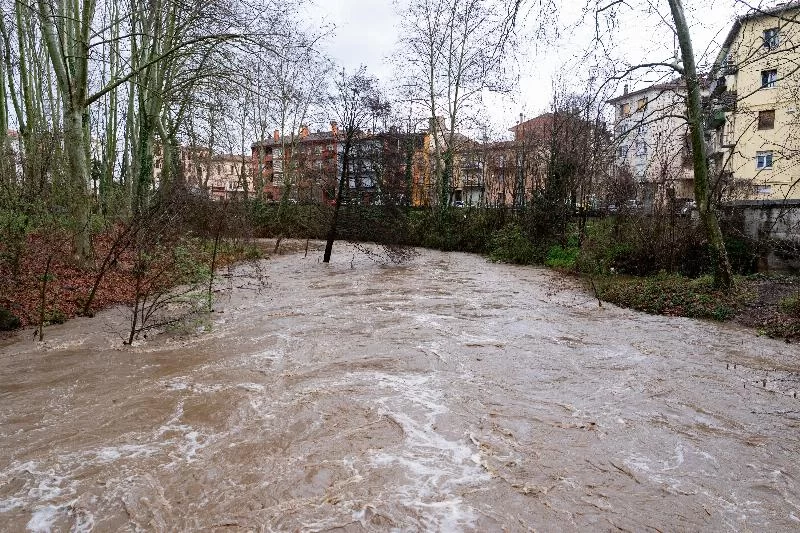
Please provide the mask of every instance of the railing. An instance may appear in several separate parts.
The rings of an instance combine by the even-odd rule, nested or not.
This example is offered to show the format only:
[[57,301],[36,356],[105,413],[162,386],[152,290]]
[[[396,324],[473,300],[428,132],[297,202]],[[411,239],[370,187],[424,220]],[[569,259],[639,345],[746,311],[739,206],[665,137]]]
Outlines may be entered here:
[[718,97],[717,102],[721,109],[727,112],[735,112],[737,107],[737,102],[738,96],[737,91],[725,91]]

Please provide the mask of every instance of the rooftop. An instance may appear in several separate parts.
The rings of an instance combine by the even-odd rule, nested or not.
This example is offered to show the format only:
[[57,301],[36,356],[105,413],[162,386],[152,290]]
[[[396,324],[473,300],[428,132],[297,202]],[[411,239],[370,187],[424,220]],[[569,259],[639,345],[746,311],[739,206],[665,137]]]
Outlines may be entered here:
[[624,100],[625,100],[654,91],[663,92],[668,92],[683,88],[684,84],[683,80],[679,78],[676,78],[667,82],[651,85],[644,88],[628,92],[616,97],[607,100],[607,103],[611,104],[615,104]]
[[[741,28],[742,24],[746,21],[766,16],[773,16],[780,15],[788,10],[800,9],[800,0],[786,2],[780,3],[771,8],[753,8],[746,14],[737,18],[730,30],[723,43],[722,48],[724,50],[729,48]],[[797,22],[795,19],[790,22]]]

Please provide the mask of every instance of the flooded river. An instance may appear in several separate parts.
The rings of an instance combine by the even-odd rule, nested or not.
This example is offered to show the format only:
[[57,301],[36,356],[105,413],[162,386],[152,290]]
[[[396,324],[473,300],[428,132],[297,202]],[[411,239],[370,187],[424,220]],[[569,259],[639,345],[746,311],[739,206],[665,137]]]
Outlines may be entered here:
[[[126,318],[119,309],[47,329],[44,344],[32,342],[30,332],[0,344],[0,526],[3,531],[196,531],[787,531],[800,529],[800,380],[800,348],[733,327],[692,320],[649,316],[599,303],[576,285],[546,270],[493,264],[478,256],[424,251],[403,265],[383,265],[337,244],[332,265],[320,264],[320,251],[278,256],[263,263],[268,282],[261,292],[250,285],[221,295],[207,332],[194,335],[160,334],[131,347],[122,346]],[[237,288],[243,277],[224,282]]]

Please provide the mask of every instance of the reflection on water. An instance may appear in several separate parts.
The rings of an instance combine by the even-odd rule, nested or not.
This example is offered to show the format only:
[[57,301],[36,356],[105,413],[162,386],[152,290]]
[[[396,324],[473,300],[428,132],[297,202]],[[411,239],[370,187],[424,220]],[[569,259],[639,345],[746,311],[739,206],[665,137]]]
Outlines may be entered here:
[[797,348],[726,326],[683,319],[653,317],[598,304],[581,289],[545,270],[492,264],[477,256],[423,251],[407,265],[384,265],[340,249],[341,263],[320,264],[317,252],[276,257],[263,263],[270,285],[262,292],[243,282],[219,300],[210,331],[195,336],[164,335],[124,348],[115,332],[125,330],[125,314],[114,310],[49,329],[46,343],[38,346],[23,334],[0,347],[0,529],[44,531],[244,529],[275,531],[558,530],[796,530],[800,525]]

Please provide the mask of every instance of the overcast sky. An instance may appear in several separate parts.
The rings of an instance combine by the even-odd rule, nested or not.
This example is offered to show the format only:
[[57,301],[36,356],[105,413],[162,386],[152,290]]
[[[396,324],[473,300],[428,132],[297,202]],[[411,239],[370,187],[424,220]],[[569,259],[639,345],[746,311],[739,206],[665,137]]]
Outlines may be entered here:
[[[560,5],[559,36],[549,44],[530,38],[536,18],[530,15],[518,29],[521,43],[518,54],[519,87],[513,98],[491,98],[488,113],[494,123],[493,131],[497,136],[517,120],[520,112],[529,118],[546,111],[551,99],[553,81],[557,76],[568,82],[586,77],[579,59],[591,46],[592,25],[576,26],[584,0],[556,0]],[[388,59],[397,52],[400,18],[397,12],[405,0],[315,0],[309,16],[335,25],[335,35],[325,43],[326,52],[339,65],[351,70],[363,64],[386,85],[390,85],[395,76]],[[632,62],[667,58],[674,49],[674,40],[669,30],[657,15],[640,11],[623,17],[611,43],[615,54],[626,57]],[[683,0],[691,23],[696,55],[700,56],[710,48],[712,56],[716,54],[718,47],[730,27],[735,13],[746,9],[740,0]],[[633,86],[657,79],[628,80]],[[645,5],[645,0],[631,0],[631,5]],[[665,7],[662,12],[669,15]]]

